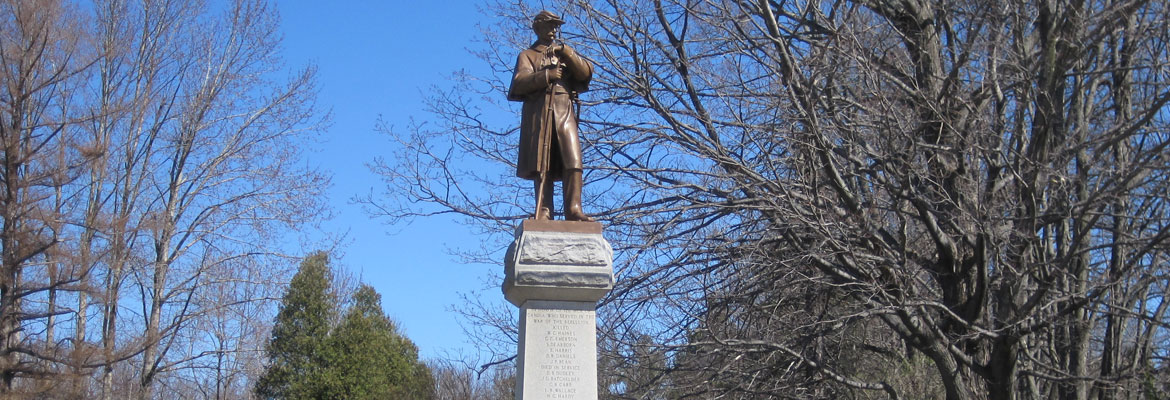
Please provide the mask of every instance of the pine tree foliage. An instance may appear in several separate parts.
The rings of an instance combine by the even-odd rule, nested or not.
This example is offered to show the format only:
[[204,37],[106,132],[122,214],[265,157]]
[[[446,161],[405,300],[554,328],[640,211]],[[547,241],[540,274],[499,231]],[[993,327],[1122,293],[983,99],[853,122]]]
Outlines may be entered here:
[[334,327],[330,323],[340,311],[332,289],[331,274],[327,253],[319,252],[306,258],[297,274],[293,277],[275,322],[268,348],[270,363],[266,372],[257,384],[255,392],[258,398],[267,399],[433,399],[433,379],[429,368],[418,359],[418,350],[414,343],[399,333],[395,324],[386,316],[381,307],[381,296],[371,286],[362,284],[353,295],[351,304]]
[[329,336],[326,349],[327,364],[322,387],[324,398],[367,399],[423,399],[432,397],[432,379],[429,369],[419,361],[417,348],[410,340],[398,333],[396,325],[383,313],[380,305],[381,297],[372,287],[362,284],[353,297],[353,303],[338,325]]
[[269,367],[256,386],[257,397],[268,399],[300,399],[316,397],[315,386],[322,378],[326,341],[329,330],[329,322],[334,312],[334,302],[329,294],[330,282],[330,272],[327,253],[317,252],[306,258],[293,278],[285,295],[274,325],[267,351],[269,356]]

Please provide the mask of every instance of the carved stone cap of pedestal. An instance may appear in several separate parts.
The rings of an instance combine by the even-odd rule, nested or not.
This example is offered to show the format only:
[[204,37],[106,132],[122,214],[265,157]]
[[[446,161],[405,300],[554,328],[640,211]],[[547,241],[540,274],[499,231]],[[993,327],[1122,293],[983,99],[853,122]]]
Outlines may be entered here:
[[525,220],[516,230],[515,239],[508,249],[505,259],[505,277],[502,289],[508,301],[519,307],[529,300],[572,301],[597,301],[613,288],[612,248],[602,235],[600,222],[542,221]]

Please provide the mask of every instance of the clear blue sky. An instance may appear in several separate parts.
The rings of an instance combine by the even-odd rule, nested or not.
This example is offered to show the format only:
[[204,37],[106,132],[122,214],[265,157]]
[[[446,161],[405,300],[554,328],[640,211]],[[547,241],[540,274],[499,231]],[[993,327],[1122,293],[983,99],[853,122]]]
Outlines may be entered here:
[[466,343],[455,316],[446,309],[459,301],[459,293],[480,289],[488,271],[501,265],[471,265],[458,263],[444,250],[454,247],[472,248],[478,239],[455,222],[445,218],[419,219],[408,225],[388,226],[348,202],[354,196],[378,189],[382,182],[364,166],[378,156],[390,156],[392,141],[372,129],[379,115],[397,128],[405,128],[411,118],[428,119],[421,107],[422,91],[433,85],[445,86],[451,73],[460,69],[485,70],[487,66],[466,51],[476,36],[480,15],[474,1],[380,0],[277,0],[276,5],[282,19],[284,58],[290,69],[310,64],[318,65],[319,105],[334,112],[322,149],[307,152],[311,162],[333,174],[333,185],[329,193],[336,217],[323,228],[334,233],[348,233],[349,240],[333,264],[348,269],[382,294],[384,309],[419,347],[422,358],[440,357],[446,352],[475,353]]

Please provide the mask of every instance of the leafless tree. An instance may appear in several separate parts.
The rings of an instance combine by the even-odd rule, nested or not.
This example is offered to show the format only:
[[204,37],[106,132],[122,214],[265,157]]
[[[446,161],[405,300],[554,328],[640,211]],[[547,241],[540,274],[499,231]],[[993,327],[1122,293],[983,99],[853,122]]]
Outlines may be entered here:
[[156,170],[144,178],[152,184],[150,218],[151,263],[134,280],[145,288],[144,362],[140,378],[147,399],[154,374],[183,363],[201,353],[171,359],[167,354],[173,344],[182,344],[184,326],[209,311],[253,298],[237,298],[227,303],[199,303],[210,297],[201,293],[224,288],[220,284],[240,280],[261,284],[273,284],[260,273],[237,276],[248,271],[234,259],[270,252],[266,247],[275,229],[293,227],[320,214],[320,191],[326,184],[321,176],[298,165],[295,137],[316,121],[312,108],[312,70],[301,71],[285,87],[268,83],[265,74],[279,72],[276,56],[276,26],[271,12],[262,1],[238,1],[231,3],[223,20],[212,19],[188,33],[190,52],[182,59],[192,64],[179,88],[181,101],[174,120],[164,136]]
[[236,0],[218,3],[157,0],[100,2],[78,6],[62,0],[3,2],[0,53],[3,70],[2,125],[6,197],[3,206],[3,280],[0,284],[0,376],[4,377],[0,391],[36,392],[46,397],[156,398],[155,388],[206,387],[209,391],[194,396],[219,398],[245,396],[260,366],[262,341],[282,284],[296,257],[277,251],[281,235],[324,217],[325,175],[302,164],[300,154],[325,120],[314,104],[314,70],[310,67],[289,75],[279,58],[277,18],[265,0]]
[[435,360],[427,363],[434,376],[436,398],[448,400],[503,399],[514,398],[514,374],[507,369],[501,368],[492,369],[486,373],[477,370],[477,366],[469,365],[451,360]]
[[0,197],[0,356],[0,395],[10,392],[17,376],[35,376],[54,372],[48,365],[62,358],[53,328],[60,313],[57,296],[60,289],[76,281],[77,276],[58,264],[60,258],[49,250],[61,240],[66,199],[71,195],[65,186],[75,179],[84,157],[77,149],[68,128],[82,119],[76,111],[77,101],[69,97],[78,87],[91,57],[84,52],[81,34],[67,26],[78,16],[74,9],[55,1],[6,1],[0,4],[0,89],[0,146],[4,149],[0,159],[3,193]]
[[[603,303],[603,338],[613,342],[607,357],[649,369],[636,374],[644,389],[663,383],[667,398],[916,398],[936,394],[951,399],[1164,397],[1164,389],[1145,384],[1166,370],[1170,215],[1167,33],[1170,10],[1161,2],[805,1],[661,0],[577,1],[565,7],[567,39],[599,65],[583,110],[590,212],[602,218],[619,255],[619,285]],[[371,209],[394,219],[452,213],[480,222],[501,246],[478,255],[495,262],[512,224],[526,213],[527,193],[509,171],[515,155],[515,107],[503,103],[512,54],[528,44],[527,22],[537,10],[534,2],[499,2],[486,8],[497,18],[485,32],[484,58],[496,74],[472,79],[430,98],[435,120],[393,135],[403,146],[395,161],[374,164],[401,201],[370,201]],[[637,362],[633,355],[666,354],[666,362]]]

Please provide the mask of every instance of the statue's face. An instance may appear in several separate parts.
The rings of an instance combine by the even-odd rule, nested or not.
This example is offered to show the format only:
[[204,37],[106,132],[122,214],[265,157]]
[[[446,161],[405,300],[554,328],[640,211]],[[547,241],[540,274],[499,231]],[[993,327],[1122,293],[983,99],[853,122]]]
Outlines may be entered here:
[[534,30],[540,42],[547,43],[551,43],[556,38],[559,31],[560,25],[553,23],[539,23],[534,26]]

